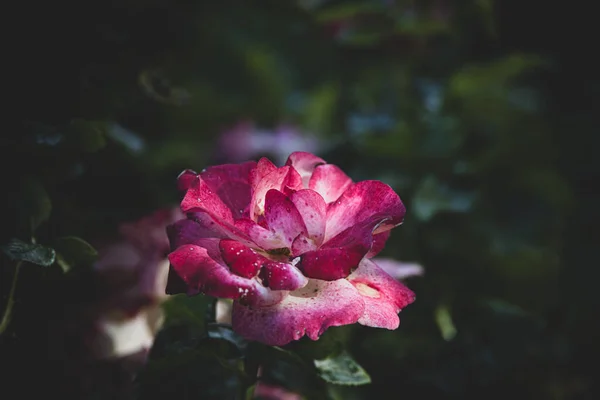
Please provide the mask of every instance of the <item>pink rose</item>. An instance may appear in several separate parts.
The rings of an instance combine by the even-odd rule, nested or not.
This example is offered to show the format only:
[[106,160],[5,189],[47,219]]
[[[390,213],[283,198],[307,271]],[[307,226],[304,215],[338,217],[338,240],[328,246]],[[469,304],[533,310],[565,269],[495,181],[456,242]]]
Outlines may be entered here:
[[370,259],[383,249],[391,229],[402,222],[405,209],[398,195],[387,185],[378,181],[364,181],[355,183],[337,167],[309,153],[295,152],[290,155],[285,166],[279,168],[264,157],[260,161],[210,167],[199,174],[186,169],[179,177],[179,187],[186,192],[180,207],[187,217],[168,227],[168,233],[173,251],[169,256],[171,267],[167,289],[168,294],[185,291],[190,295],[201,293],[216,297],[233,299],[232,328],[244,337],[271,345],[283,345],[306,335],[315,341],[328,327],[356,323],[395,330],[399,324],[398,311],[414,301],[414,293],[381,269]]
[[162,301],[166,299],[165,288],[167,283],[169,242],[165,231],[165,227],[184,216],[178,209],[162,209],[135,222],[122,224],[119,229],[120,239],[99,248],[99,258],[94,267],[105,293],[103,297],[94,307],[94,333],[90,339],[92,349],[95,355],[100,358],[124,357],[141,352],[147,353],[153,343],[155,335],[162,324],[162,311],[159,306]]

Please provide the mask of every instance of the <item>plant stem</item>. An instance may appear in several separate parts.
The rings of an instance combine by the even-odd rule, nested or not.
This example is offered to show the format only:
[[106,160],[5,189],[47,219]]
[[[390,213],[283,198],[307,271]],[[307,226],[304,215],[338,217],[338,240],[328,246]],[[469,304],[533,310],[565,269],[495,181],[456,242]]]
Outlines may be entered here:
[[14,274],[6,305],[2,318],[0,322],[0,336],[4,333],[9,326],[12,314],[12,310],[15,302],[14,297],[16,290],[19,273],[21,266],[22,262],[20,260],[16,265]]

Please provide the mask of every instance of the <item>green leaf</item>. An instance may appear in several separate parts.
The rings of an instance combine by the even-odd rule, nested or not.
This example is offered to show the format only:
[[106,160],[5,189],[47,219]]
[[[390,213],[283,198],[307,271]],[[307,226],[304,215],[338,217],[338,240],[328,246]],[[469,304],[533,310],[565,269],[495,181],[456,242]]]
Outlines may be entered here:
[[52,206],[50,199],[46,191],[40,182],[33,178],[26,178],[22,181],[20,190],[19,203],[20,211],[24,219],[29,220],[28,224],[31,228],[31,234],[43,222],[47,220],[51,214]]
[[13,238],[8,244],[1,246],[2,249],[12,260],[28,262],[43,266],[49,266],[54,263],[56,255],[54,249],[37,244],[27,243],[18,239]]
[[189,326],[198,331],[206,332],[206,316],[210,298],[201,295],[191,296],[184,294],[171,295],[168,300],[163,303],[163,307],[166,315],[165,325],[175,325],[184,324]]
[[320,360],[315,360],[314,363],[318,371],[320,377],[327,382],[340,385],[362,385],[371,383],[371,379],[367,372],[345,351],[338,355]]
[[77,237],[63,237],[56,240],[54,247],[57,253],[57,262],[65,273],[75,267],[82,266],[88,266],[96,261],[98,254],[94,247],[82,239]]

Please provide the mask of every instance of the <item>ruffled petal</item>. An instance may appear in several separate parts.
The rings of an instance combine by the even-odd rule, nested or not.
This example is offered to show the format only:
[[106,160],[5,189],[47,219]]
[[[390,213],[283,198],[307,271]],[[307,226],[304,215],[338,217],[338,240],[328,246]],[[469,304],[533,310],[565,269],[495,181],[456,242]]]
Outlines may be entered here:
[[246,295],[253,294],[257,288],[258,282],[235,275],[230,272],[228,267],[216,261],[209,256],[207,250],[196,245],[188,244],[180,247],[168,256],[172,270],[181,278],[186,285],[188,295],[197,294],[201,292],[207,295],[217,297],[236,299]]
[[337,166],[330,164],[323,165],[319,165],[315,168],[309,181],[308,188],[317,192],[322,196],[326,203],[330,203],[338,199],[353,183],[351,179]]
[[200,175],[202,179],[207,185],[210,190],[217,195],[222,202],[229,208],[234,218],[238,218],[247,215],[247,209],[251,199],[250,173],[256,168],[257,164],[254,160],[239,164],[229,164],[207,167]]
[[276,233],[259,225],[255,222],[246,218],[235,221],[235,227],[249,237],[250,240],[258,247],[265,250],[271,250],[285,248],[287,247],[287,243],[283,239],[283,238]]
[[270,189],[265,196],[265,219],[270,230],[279,236],[287,248],[291,248],[291,244],[299,234],[306,233],[307,229],[301,215],[292,201],[282,193],[276,190]]
[[327,205],[321,195],[315,191],[306,189],[297,191],[290,196],[290,200],[292,201],[302,217],[306,228],[307,236],[312,239],[317,247],[323,243],[325,233],[327,209]]
[[183,213],[203,211],[209,214],[215,219],[229,224],[233,224],[233,215],[231,210],[200,176],[197,176],[192,182],[181,203],[181,209]]
[[369,225],[373,222],[376,227],[374,234],[384,232],[401,223],[405,213],[405,208],[399,197],[390,186],[379,181],[363,181],[350,186],[336,202],[330,204],[327,213],[327,221],[325,239],[327,241],[349,228],[358,225]]
[[263,285],[273,290],[286,290],[291,291],[299,289],[303,287],[308,283],[308,279],[294,266],[290,264],[281,262],[266,262],[264,265],[259,275],[262,281]]
[[303,187],[308,189],[310,178],[314,170],[317,166],[322,164],[326,164],[326,161],[310,153],[306,152],[293,152],[288,158],[285,165],[293,167],[299,174],[302,180]]
[[260,308],[247,307],[238,302],[234,303],[232,318],[232,325],[234,330],[245,338],[258,341],[270,345],[282,346],[292,341],[299,339],[305,335],[316,341],[324,331],[330,327],[355,323],[364,313],[364,300],[355,288],[346,280],[339,280],[331,282],[312,280],[304,288],[290,293],[283,301],[270,307]]
[[397,314],[402,309],[413,302],[416,299],[414,293],[400,282],[390,276],[369,259],[364,259],[357,270],[348,277],[348,281],[355,287],[362,296],[365,303],[365,309],[364,313],[358,321],[360,324],[373,327],[386,328],[392,330],[397,328],[400,322]]
[[249,208],[249,215],[250,219],[256,220],[258,216],[263,214],[265,210],[265,198],[268,191],[274,189],[282,192],[287,195],[293,193],[293,191],[298,190],[302,188],[302,184],[299,174],[292,168],[288,166],[285,167],[277,168],[260,179],[253,188],[252,197]]

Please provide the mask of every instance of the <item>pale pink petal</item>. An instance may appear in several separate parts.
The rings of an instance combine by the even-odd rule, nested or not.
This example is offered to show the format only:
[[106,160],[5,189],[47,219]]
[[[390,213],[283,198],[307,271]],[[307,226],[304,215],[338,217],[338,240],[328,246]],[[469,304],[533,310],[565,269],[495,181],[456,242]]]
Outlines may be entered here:
[[317,246],[320,246],[323,242],[325,231],[326,223],[327,205],[321,195],[315,191],[306,189],[297,191],[290,196],[291,201],[293,202],[303,219],[307,229],[308,237],[312,239]]
[[303,287],[308,283],[308,279],[294,266],[290,264],[282,262],[266,262],[260,272],[259,276],[262,280],[263,285],[273,290],[286,290],[291,291],[299,289]]
[[300,175],[304,188],[308,188],[310,178],[314,170],[317,166],[322,164],[326,164],[326,161],[310,153],[306,152],[294,152],[289,156],[287,161],[285,165],[293,167]]
[[293,257],[294,256],[298,256],[311,251],[317,250],[318,246],[313,239],[303,234],[299,234],[294,240],[291,247]]
[[208,189],[217,195],[220,199],[230,210],[234,218],[239,218],[249,211],[247,209],[251,199],[250,173],[256,168],[257,164],[254,160],[240,164],[227,164],[209,167],[202,171],[200,175],[202,180],[207,184]]
[[278,168],[264,176],[253,188],[252,198],[249,210],[250,212],[249,217],[254,220],[256,220],[258,216],[264,214],[265,200],[266,195],[269,190],[274,189],[282,192],[285,194],[290,194],[294,191],[302,188],[302,184],[298,174],[292,167],[284,167]]
[[405,208],[399,197],[390,186],[379,181],[363,181],[350,186],[336,202],[330,204],[327,213],[327,221],[325,238],[326,242],[345,230],[358,224],[370,224],[375,221],[383,222],[376,226],[374,233],[380,233],[390,229],[402,222],[405,212]]
[[281,346],[307,335],[311,340],[317,340],[322,333],[329,327],[355,323],[364,313],[364,299],[348,281],[342,279],[336,281],[328,282],[316,280],[312,280],[302,289],[292,292],[278,304],[269,307],[259,308],[253,308],[245,306],[236,301],[233,308],[232,323],[233,329],[242,336],[250,340],[255,340],[270,345]]
[[322,196],[326,203],[330,203],[338,199],[353,183],[351,179],[337,166],[330,164],[323,165],[319,165],[315,168],[309,181],[308,188],[317,192]]
[[277,166],[273,164],[270,160],[263,156],[258,162],[256,168],[250,172],[250,183],[252,188],[257,187],[258,183],[267,175],[271,173],[276,170],[277,170]]
[[283,238],[276,233],[269,230],[261,226],[252,220],[243,218],[235,221],[235,228],[243,233],[258,247],[265,250],[269,250],[285,248],[287,247],[287,243],[283,239]]
[[374,262],[383,270],[389,275],[394,278],[402,280],[411,277],[418,276],[422,276],[424,273],[424,269],[419,263],[400,262],[394,259],[378,257],[371,260]]
[[352,273],[347,279],[358,291],[362,296],[365,303],[365,309],[364,313],[358,321],[360,324],[373,327],[386,328],[391,330],[396,329],[399,325],[398,312],[415,300],[415,296],[413,292],[401,283],[390,276],[369,259],[364,259],[357,270]]
[[292,201],[282,193],[276,190],[271,189],[266,193],[265,200],[265,219],[270,230],[279,236],[285,244],[285,247],[290,248],[292,243],[297,236],[303,233],[306,234],[307,229],[301,215]]

